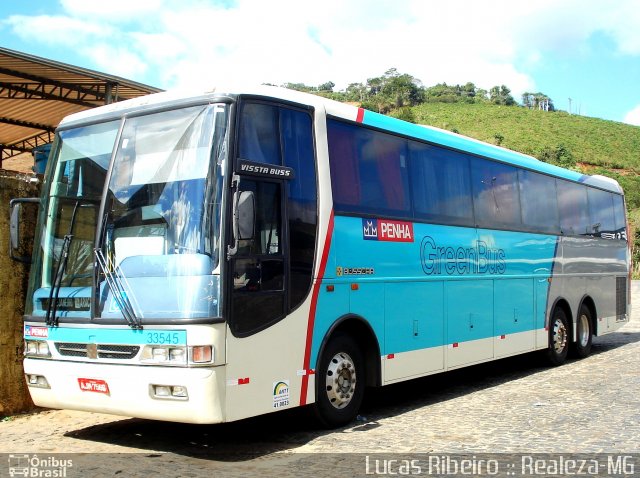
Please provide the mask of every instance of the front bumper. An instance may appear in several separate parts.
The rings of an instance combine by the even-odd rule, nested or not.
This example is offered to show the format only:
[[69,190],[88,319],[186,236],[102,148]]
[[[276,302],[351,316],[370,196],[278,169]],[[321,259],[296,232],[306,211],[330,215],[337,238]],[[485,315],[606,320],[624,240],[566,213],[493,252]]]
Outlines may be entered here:
[[[219,423],[225,421],[225,366],[201,368],[146,366],[74,362],[41,359],[25,358],[24,363],[25,374],[43,375],[51,388],[28,387],[35,405],[43,407],[78,410],[150,419],[189,423]],[[188,399],[156,398],[150,391],[150,385],[182,386],[187,388]],[[82,390],[79,384],[79,378],[105,381],[108,385],[109,394]]]

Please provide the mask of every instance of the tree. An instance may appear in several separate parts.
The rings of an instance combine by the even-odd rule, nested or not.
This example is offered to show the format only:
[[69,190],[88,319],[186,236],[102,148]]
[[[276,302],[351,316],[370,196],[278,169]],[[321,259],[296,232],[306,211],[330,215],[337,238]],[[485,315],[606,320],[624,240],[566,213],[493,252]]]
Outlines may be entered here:
[[524,106],[530,109],[538,109],[546,111],[555,111],[552,99],[546,95],[540,92],[534,93],[529,92],[525,92],[522,96],[522,102]]
[[345,90],[347,101],[359,102],[362,103],[368,97],[368,93],[367,86],[361,83],[350,83]]
[[365,87],[366,91],[364,95],[358,89],[356,84],[350,85],[352,93],[358,93],[366,98],[362,101],[363,106],[370,108],[381,113],[387,113],[392,110],[415,105],[422,102],[422,90],[420,81],[408,74],[400,74],[396,68],[391,68],[385,72],[382,76],[367,79]]
[[465,97],[470,98],[474,98],[476,95],[476,88],[473,82],[467,82],[461,89],[462,96]]
[[490,97],[490,101],[495,104],[510,106],[515,104],[515,100],[511,95],[510,89],[504,85],[492,87],[489,92]]
[[546,146],[541,149],[536,156],[539,160],[562,167],[570,169],[574,168],[576,165],[576,161],[571,152],[564,144],[560,143],[555,147]]
[[329,81],[327,82],[322,84],[317,87],[318,91],[333,91],[334,86],[335,88],[335,83],[331,81]]

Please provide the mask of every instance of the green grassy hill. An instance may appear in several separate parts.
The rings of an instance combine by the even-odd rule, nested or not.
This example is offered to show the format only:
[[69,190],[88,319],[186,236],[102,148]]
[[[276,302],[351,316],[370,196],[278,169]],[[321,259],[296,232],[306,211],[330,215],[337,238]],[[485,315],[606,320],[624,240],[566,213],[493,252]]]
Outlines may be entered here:
[[548,112],[509,106],[499,106],[483,103],[472,104],[458,103],[425,103],[412,109],[415,122],[430,125],[449,130],[455,130],[461,134],[496,144],[501,137],[501,146],[538,157],[545,148],[555,148],[562,145],[570,151],[576,161],[587,165],[600,166],[610,169],[621,169],[640,174],[640,127],[588,117],[573,115],[563,112]]
[[560,112],[547,112],[511,106],[499,106],[486,103],[424,103],[399,113],[416,123],[429,125],[455,132],[520,152],[589,174],[602,174],[616,179],[625,190],[635,248],[634,252],[636,277],[640,279],[640,127]]

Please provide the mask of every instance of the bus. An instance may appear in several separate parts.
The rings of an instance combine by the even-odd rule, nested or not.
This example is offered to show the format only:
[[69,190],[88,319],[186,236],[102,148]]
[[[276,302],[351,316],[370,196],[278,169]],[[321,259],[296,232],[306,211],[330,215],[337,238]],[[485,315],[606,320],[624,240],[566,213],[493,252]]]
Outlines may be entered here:
[[[592,337],[610,333],[630,320],[630,255],[623,191],[614,180],[563,169],[518,153],[438,129],[413,124],[317,96],[267,86],[246,90],[220,89],[189,96],[166,92],[117,103],[68,116],[58,126],[43,186],[24,319],[24,373],[35,405],[189,423],[221,423],[309,404],[326,427],[344,426],[356,417],[367,387],[378,387],[536,350],[558,366],[572,353],[583,358],[591,351]],[[13,202],[14,231],[19,231],[20,199]]]

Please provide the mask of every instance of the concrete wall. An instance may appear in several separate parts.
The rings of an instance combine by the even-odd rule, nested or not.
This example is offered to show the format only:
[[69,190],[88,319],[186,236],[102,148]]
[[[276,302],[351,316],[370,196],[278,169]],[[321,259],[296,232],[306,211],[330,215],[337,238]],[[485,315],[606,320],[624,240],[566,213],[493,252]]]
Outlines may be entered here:
[[[29,265],[13,261],[9,256],[9,200],[18,197],[39,197],[40,183],[32,182],[33,175],[0,170],[0,417],[27,410],[33,408],[24,379],[22,364],[23,342],[23,322],[22,318],[28,281]],[[25,236],[32,237],[36,221],[35,208],[26,208],[21,226]],[[27,243],[20,245],[30,252],[32,244]]]

